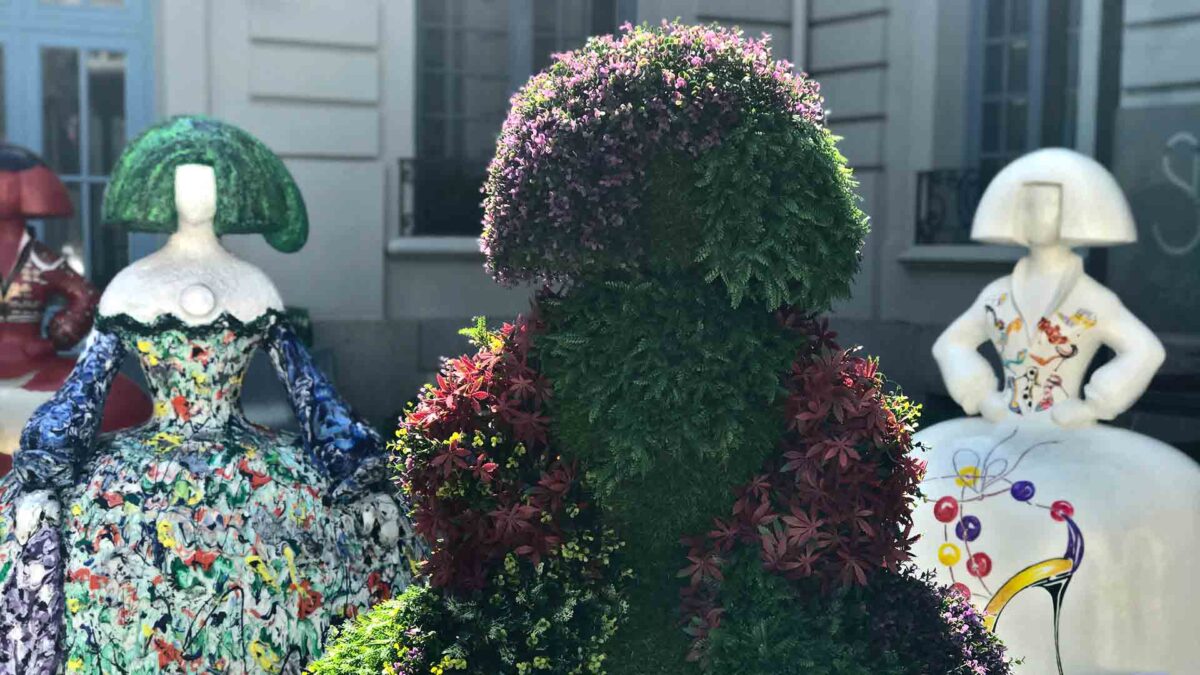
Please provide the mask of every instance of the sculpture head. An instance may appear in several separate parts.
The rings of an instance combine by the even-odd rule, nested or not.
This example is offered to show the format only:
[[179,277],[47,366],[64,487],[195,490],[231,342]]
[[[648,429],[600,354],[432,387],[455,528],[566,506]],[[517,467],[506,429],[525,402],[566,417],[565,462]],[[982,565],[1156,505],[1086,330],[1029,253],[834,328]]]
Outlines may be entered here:
[[1058,243],[1067,246],[1102,246],[1136,242],[1136,228],[1128,202],[1113,176],[1095,160],[1080,153],[1063,148],[1047,148],[1024,155],[1004,167],[988,185],[977,208],[972,227],[972,239],[986,243],[1043,246]]
[[1047,183],[1031,182],[1021,186],[1019,193],[1019,215],[1025,239],[1030,246],[1046,246],[1055,244],[1059,241],[1061,234],[1062,200],[1062,186],[1057,183]]
[[73,213],[73,206],[67,191],[62,182],[40,157],[23,147],[0,142],[0,219],[20,219],[52,217],[70,217]]
[[186,224],[199,224],[210,223],[216,214],[217,192],[215,172],[211,166],[200,164],[186,164],[176,167],[174,187],[175,203],[179,223],[182,228]]
[[582,49],[561,55],[514,96],[485,185],[483,245],[489,268],[498,281],[575,281],[626,272],[677,270],[699,283],[724,284],[734,306],[745,300],[773,310],[786,303],[820,312],[849,290],[867,228],[849,172],[825,123],[817,84],[796,73],[790,63],[772,59],[768,44],[718,26],[691,26],[665,22],[661,27],[626,27],[624,35],[592,38]]
[[212,221],[215,234],[261,234],[275,249],[289,253],[300,249],[307,239],[308,223],[304,201],[289,171],[280,159],[259,140],[233,125],[204,117],[188,116],[172,118],[148,130],[128,145],[117,162],[104,199],[102,219],[107,224],[123,226],[133,230],[171,233],[183,223]]

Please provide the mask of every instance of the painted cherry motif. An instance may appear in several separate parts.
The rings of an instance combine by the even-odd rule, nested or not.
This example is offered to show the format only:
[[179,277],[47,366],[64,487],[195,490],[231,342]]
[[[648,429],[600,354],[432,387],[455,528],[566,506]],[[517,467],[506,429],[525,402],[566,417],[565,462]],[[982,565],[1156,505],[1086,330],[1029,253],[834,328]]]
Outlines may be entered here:
[[1050,511],[1051,516],[1055,521],[1062,522],[1074,516],[1074,508],[1072,504],[1065,500],[1058,500],[1052,503]]
[[979,552],[972,555],[966,564],[967,570],[971,575],[980,578],[986,577],[992,571],[992,559],[985,553]]
[[950,543],[946,543],[939,547],[938,554],[939,560],[944,564],[948,566],[952,566],[960,560],[961,556],[961,551],[957,545]]
[[957,500],[951,496],[944,496],[937,501],[934,507],[935,518],[940,522],[945,523],[950,523],[958,516],[959,506]]

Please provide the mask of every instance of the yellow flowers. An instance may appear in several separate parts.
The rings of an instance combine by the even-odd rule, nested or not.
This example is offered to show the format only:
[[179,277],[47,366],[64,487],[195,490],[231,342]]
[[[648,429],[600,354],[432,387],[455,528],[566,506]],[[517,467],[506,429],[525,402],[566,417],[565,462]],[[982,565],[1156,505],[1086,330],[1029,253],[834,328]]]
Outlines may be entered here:
[[955,483],[960,487],[973,487],[977,481],[980,474],[978,467],[974,466],[967,466],[959,470],[958,475],[955,479]]
[[258,555],[251,554],[245,557],[246,564],[257,573],[263,582],[273,587],[277,585],[274,576],[271,572],[270,568],[266,562]]
[[277,654],[272,650],[270,646],[259,641],[255,640],[250,643],[249,648],[251,654],[260,667],[267,672],[277,672],[277,666],[280,660]]
[[159,363],[159,358],[153,344],[146,340],[139,340],[136,345],[139,352],[146,355],[146,361],[149,366],[157,366]]
[[157,524],[157,537],[159,542],[165,547],[169,549],[175,549],[177,542],[174,536],[174,526],[170,521],[164,520],[160,520]]
[[182,436],[170,434],[165,432],[159,432],[147,442],[148,445],[161,451],[165,451],[174,448],[179,447],[183,442]]
[[464,658],[452,657],[445,655],[439,663],[431,667],[430,672],[433,675],[442,675],[451,670],[466,670],[467,662]]
[[532,669],[541,670],[546,670],[550,668],[551,662],[549,658],[544,656],[538,656],[533,659],[532,663],[528,662],[521,662],[517,664],[518,673],[522,675],[531,672]]

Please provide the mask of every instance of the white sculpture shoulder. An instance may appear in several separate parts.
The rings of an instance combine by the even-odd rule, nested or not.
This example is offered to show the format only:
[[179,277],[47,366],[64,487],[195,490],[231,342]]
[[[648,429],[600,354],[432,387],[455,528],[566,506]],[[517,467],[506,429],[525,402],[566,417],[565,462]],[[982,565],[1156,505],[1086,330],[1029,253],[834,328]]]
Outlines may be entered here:
[[[1151,331],[1126,309],[1117,296],[1083,271],[1083,260],[1070,249],[1071,245],[1102,245],[1128,242],[1135,237],[1132,216],[1116,181],[1092,159],[1071,151],[1057,149],[1034,152],[1010,164],[992,181],[979,204],[972,237],[986,241],[1025,245],[1030,249],[1011,274],[989,283],[966,313],[957,318],[937,340],[932,350],[950,395],[970,415],[981,414],[990,421],[1051,422],[1065,428],[1114,418],[1138,400],[1165,359],[1165,349]],[[1086,368],[1101,346],[1109,346],[1118,355],[1083,384]],[[991,364],[976,351],[980,345],[991,340],[1002,363],[1003,383],[998,380]]]
[[175,200],[178,217],[178,229],[160,250],[126,267],[110,283],[100,301],[99,312],[102,316],[127,315],[140,322],[149,323],[163,315],[173,315],[189,325],[207,324],[226,312],[242,322],[249,322],[271,310],[283,310],[282,300],[272,281],[258,268],[234,256],[223,247],[213,228],[213,220],[217,209],[216,178],[211,166],[189,164],[177,167],[175,174]]

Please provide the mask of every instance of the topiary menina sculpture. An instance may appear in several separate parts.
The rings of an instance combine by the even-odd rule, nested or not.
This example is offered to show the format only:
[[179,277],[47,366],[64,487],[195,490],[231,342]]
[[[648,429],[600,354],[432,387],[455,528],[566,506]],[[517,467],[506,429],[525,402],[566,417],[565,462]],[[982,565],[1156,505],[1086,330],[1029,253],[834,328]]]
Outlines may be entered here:
[[470,331],[479,352],[449,362],[396,432],[400,480],[413,501],[415,526],[432,550],[423,568],[427,582],[345,630],[313,672],[715,674],[848,673],[1008,673],[1004,651],[965,602],[906,569],[911,507],[920,471],[909,440],[917,409],[886,389],[874,362],[839,348],[813,315],[847,292],[867,228],[849,173],[824,122],[817,86],[770,57],[767,44],[722,28],[665,24],[592,39],[578,52],[561,55],[516,95],[486,181],[483,243],[489,269],[499,282],[546,281],[531,315],[492,333],[481,325]]

